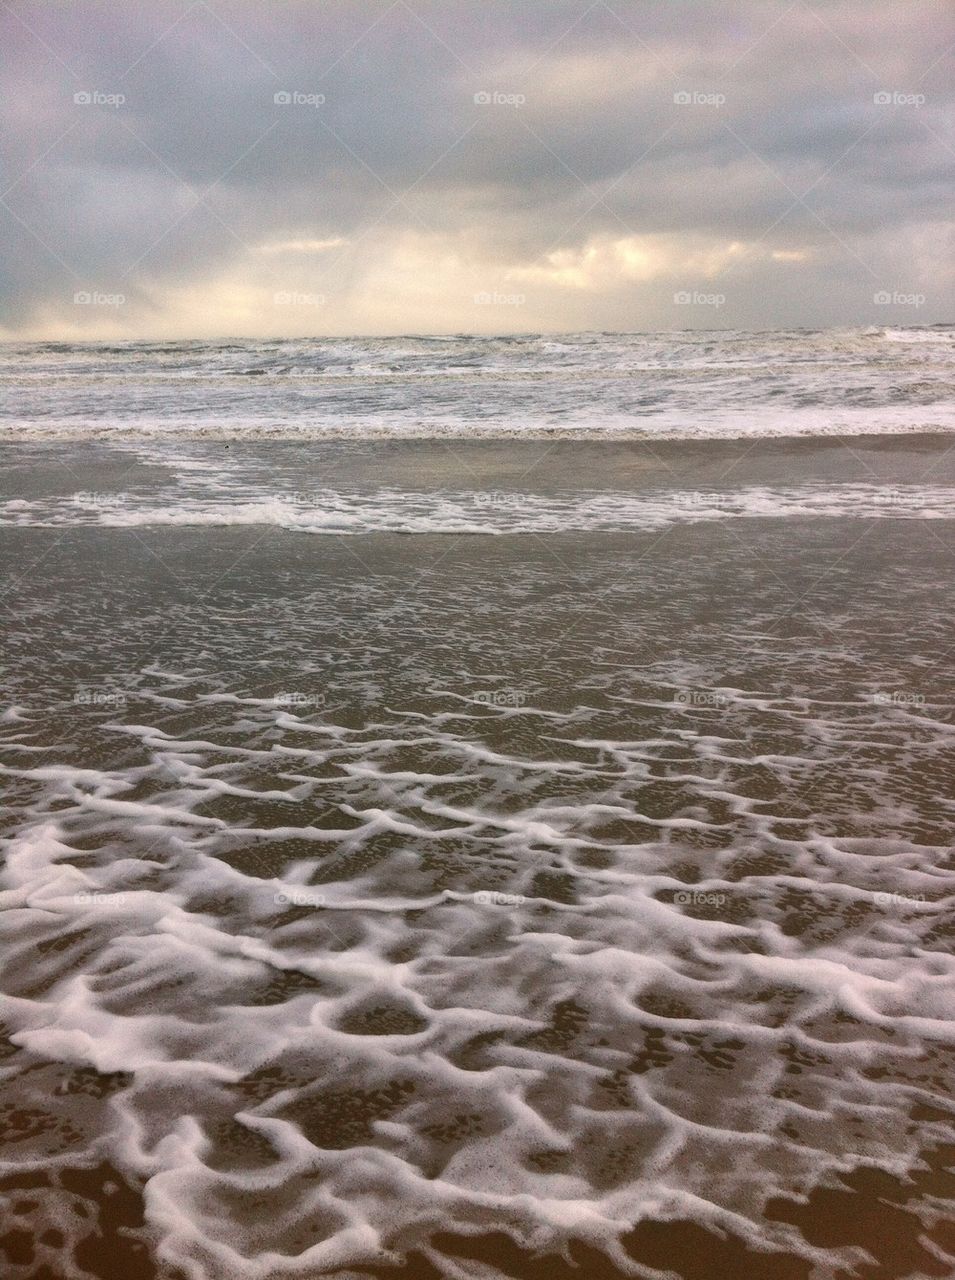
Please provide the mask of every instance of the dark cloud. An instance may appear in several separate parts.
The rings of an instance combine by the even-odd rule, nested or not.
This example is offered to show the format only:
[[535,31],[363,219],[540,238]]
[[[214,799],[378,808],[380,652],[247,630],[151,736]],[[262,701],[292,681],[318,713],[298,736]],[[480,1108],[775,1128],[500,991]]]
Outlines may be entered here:
[[[772,3],[497,3],[411,0],[267,5],[183,0],[180,4],[14,3],[1,9],[6,152],[0,209],[0,320],[9,334],[277,332],[283,329],[664,327],[714,323],[712,313],[673,309],[674,290],[699,287],[725,294],[718,323],[761,326],[952,318],[950,205],[955,164],[948,47],[955,39],[951,9],[933,0]],[[328,297],[321,312],[275,314],[270,296],[301,285]],[[501,288],[522,293],[522,307],[474,312],[474,293]],[[75,290],[122,291],[126,303],[110,312],[72,304]],[[917,315],[873,307],[880,290],[925,296]]]

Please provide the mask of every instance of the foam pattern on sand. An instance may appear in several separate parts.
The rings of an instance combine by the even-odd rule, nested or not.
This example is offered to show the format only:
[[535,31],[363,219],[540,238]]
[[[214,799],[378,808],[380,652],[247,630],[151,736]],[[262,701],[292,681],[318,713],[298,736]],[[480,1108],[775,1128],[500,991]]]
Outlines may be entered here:
[[[947,642],[945,604],[930,588],[921,541],[901,528],[876,571],[887,597],[837,571],[812,600],[823,625],[794,624],[770,575],[730,574],[712,599],[717,553],[689,529],[676,588],[670,562],[615,552],[568,567],[576,592],[561,596],[548,562],[487,563],[417,580],[402,594],[373,576],[324,574],[306,590],[255,577],[264,598],[218,613],[185,598],[162,600],[162,654],[77,697],[75,676],[38,650],[56,641],[39,611],[10,682],[0,759],[12,800],[0,899],[5,919],[3,1082],[20,1100],[6,1107],[7,1171],[49,1225],[35,1257],[63,1275],[70,1252],[93,1249],[88,1205],[115,1201],[131,1275],[144,1239],[168,1273],[209,1280],[360,1275],[415,1251],[421,1277],[513,1274],[461,1259],[468,1239],[494,1230],[509,1249],[597,1259],[619,1276],[673,1264],[655,1232],[701,1233],[697,1252],[754,1277],[944,1275],[952,1109],[955,870],[948,789],[955,743],[952,690],[927,683],[926,656]],[[97,614],[71,614],[71,582],[60,583],[61,606],[90,670],[138,647],[142,585],[117,579]],[[830,563],[808,537],[790,573]],[[920,611],[920,657],[903,643],[907,619]]]

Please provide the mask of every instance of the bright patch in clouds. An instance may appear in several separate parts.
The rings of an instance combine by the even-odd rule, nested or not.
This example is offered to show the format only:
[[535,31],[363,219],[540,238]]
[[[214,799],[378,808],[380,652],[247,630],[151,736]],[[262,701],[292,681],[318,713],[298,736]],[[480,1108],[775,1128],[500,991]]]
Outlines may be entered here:
[[542,262],[514,268],[507,275],[513,279],[554,285],[570,289],[602,290],[623,282],[639,282],[665,278],[681,281],[688,275],[709,281],[719,276],[730,264],[760,251],[735,242],[725,245],[699,246],[677,237],[626,237],[597,239],[576,250],[564,249],[546,254]]
[[880,295],[924,297],[919,323],[951,321],[955,286],[947,133],[954,87],[941,51],[955,39],[949,0],[832,0],[824,6],[746,0],[617,6],[565,0],[536,5],[373,0],[271,5],[229,0],[183,7],[179,0],[117,6],[20,0],[0,47],[5,153],[0,225],[0,336],[51,338],[646,329],[886,324],[913,318],[873,302]]
[[331,237],[323,239],[294,239],[263,244],[257,247],[259,252],[268,253],[283,253],[314,254],[345,246],[348,242],[344,237]]

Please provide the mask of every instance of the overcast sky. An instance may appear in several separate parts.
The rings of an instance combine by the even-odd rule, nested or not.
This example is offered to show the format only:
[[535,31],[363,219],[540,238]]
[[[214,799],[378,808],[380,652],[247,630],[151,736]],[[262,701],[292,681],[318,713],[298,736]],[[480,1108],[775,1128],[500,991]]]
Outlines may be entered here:
[[0,8],[4,153],[0,187],[0,331],[4,337],[79,338],[806,326],[952,321],[955,136],[952,113],[955,7],[943,0],[656,0],[468,0],[316,0],[305,2],[39,3],[5,0]]

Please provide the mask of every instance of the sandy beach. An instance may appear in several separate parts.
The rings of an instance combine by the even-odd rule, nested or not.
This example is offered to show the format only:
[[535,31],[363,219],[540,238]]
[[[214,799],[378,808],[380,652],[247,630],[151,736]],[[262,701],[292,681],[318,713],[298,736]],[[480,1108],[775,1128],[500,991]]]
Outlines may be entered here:
[[19,1275],[65,1275],[71,1255],[97,1277],[233,1275],[267,1254],[263,1275],[431,1278],[462,1274],[611,1277],[665,1273],[766,1277],[947,1275],[952,1191],[950,998],[952,690],[948,601],[937,584],[954,551],[953,458],[945,436],[830,441],[574,442],[472,442],[450,454],[427,443],[250,443],[229,463],[216,445],[9,445],[3,479],[5,603],[15,617],[2,728],[6,815],[3,1112],[10,1221],[2,1244]]

